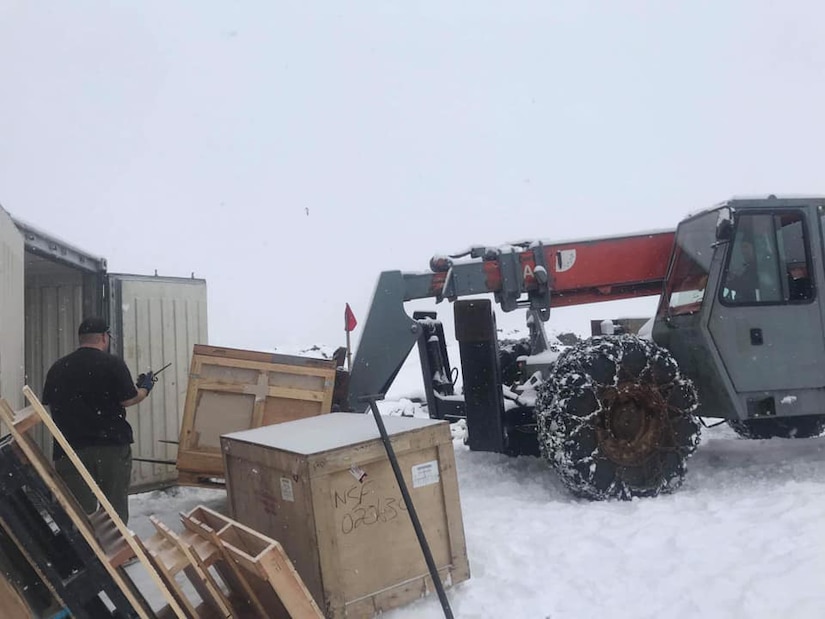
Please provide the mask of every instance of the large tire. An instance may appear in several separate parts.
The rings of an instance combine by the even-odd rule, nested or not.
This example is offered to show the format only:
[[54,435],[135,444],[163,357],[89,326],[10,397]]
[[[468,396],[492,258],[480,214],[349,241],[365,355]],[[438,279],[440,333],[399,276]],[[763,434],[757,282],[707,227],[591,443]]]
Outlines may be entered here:
[[693,413],[699,404],[693,383],[681,374],[674,359],[666,350],[649,341],[630,335],[594,337],[561,354],[549,378],[540,388],[536,403],[539,443],[542,454],[558,472],[565,485],[576,495],[596,500],[653,496],[672,491],[680,486],[686,471],[686,460],[695,451],[700,439],[700,423]]
[[739,436],[748,439],[791,438],[810,438],[820,436],[825,430],[825,416],[819,415],[782,418],[770,418],[743,420],[728,420],[728,424]]

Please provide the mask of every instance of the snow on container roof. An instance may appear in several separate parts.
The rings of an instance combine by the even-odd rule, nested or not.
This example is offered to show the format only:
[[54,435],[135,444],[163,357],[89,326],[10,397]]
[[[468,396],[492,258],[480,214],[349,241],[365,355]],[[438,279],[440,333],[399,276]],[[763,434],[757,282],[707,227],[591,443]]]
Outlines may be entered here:
[[26,250],[35,254],[89,271],[96,272],[106,271],[107,264],[104,258],[91,254],[53,235],[43,231],[13,215],[12,220],[23,236]]
[[[381,438],[375,420],[371,414],[349,413],[340,413],[336,412],[303,419],[226,434],[226,438],[304,455],[309,455],[370,441]],[[447,422],[436,420],[410,417],[384,416],[383,420],[389,436]]]

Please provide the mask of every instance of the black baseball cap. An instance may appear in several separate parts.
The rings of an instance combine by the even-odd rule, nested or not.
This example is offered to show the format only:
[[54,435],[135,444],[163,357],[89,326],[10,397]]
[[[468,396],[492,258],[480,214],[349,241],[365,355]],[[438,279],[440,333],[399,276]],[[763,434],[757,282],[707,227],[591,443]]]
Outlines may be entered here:
[[78,329],[78,335],[90,334],[105,333],[109,331],[109,325],[105,319],[98,317],[90,317],[83,320]]

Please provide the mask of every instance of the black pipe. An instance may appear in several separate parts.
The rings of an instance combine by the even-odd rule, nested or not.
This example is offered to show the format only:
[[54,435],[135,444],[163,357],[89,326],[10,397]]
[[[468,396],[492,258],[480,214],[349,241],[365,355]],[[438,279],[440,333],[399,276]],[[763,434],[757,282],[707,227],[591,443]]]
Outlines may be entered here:
[[164,464],[173,466],[176,465],[176,461],[170,460],[164,460],[145,458],[137,457],[133,457],[132,460],[138,462],[143,462],[160,464]]
[[422,527],[419,520],[401,470],[376,403],[376,399],[383,399],[383,394],[364,396],[358,399],[362,402],[369,402],[370,407],[377,424],[381,438],[386,450],[404,501],[424,556],[428,568],[439,598],[446,619],[453,619],[453,615],[441,580]]

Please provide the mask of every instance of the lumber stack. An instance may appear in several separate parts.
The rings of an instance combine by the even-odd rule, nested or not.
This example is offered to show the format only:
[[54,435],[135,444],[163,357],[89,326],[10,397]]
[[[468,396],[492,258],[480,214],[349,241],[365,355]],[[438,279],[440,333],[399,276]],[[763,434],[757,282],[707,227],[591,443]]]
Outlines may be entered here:
[[[33,392],[23,389],[30,406],[16,413],[5,400],[0,399],[0,419],[12,432],[0,442],[0,491],[5,495],[0,507],[0,577],[0,600],[5,618],[49,617],[62,608],[78,619],[108,617],[149,619],[170,617],[189,618],[319,618],[323,616],[278,542],[202,506],[181,515],[182,533],[177,533],[154,517],[150,518],[155,533],[144,541],[128,530]],[[90,515],[85,513],[27,431],[41,423],[64,450],[98,499],[100,510]],[[149,584],[139,589],[131,575],[147,572]]]

